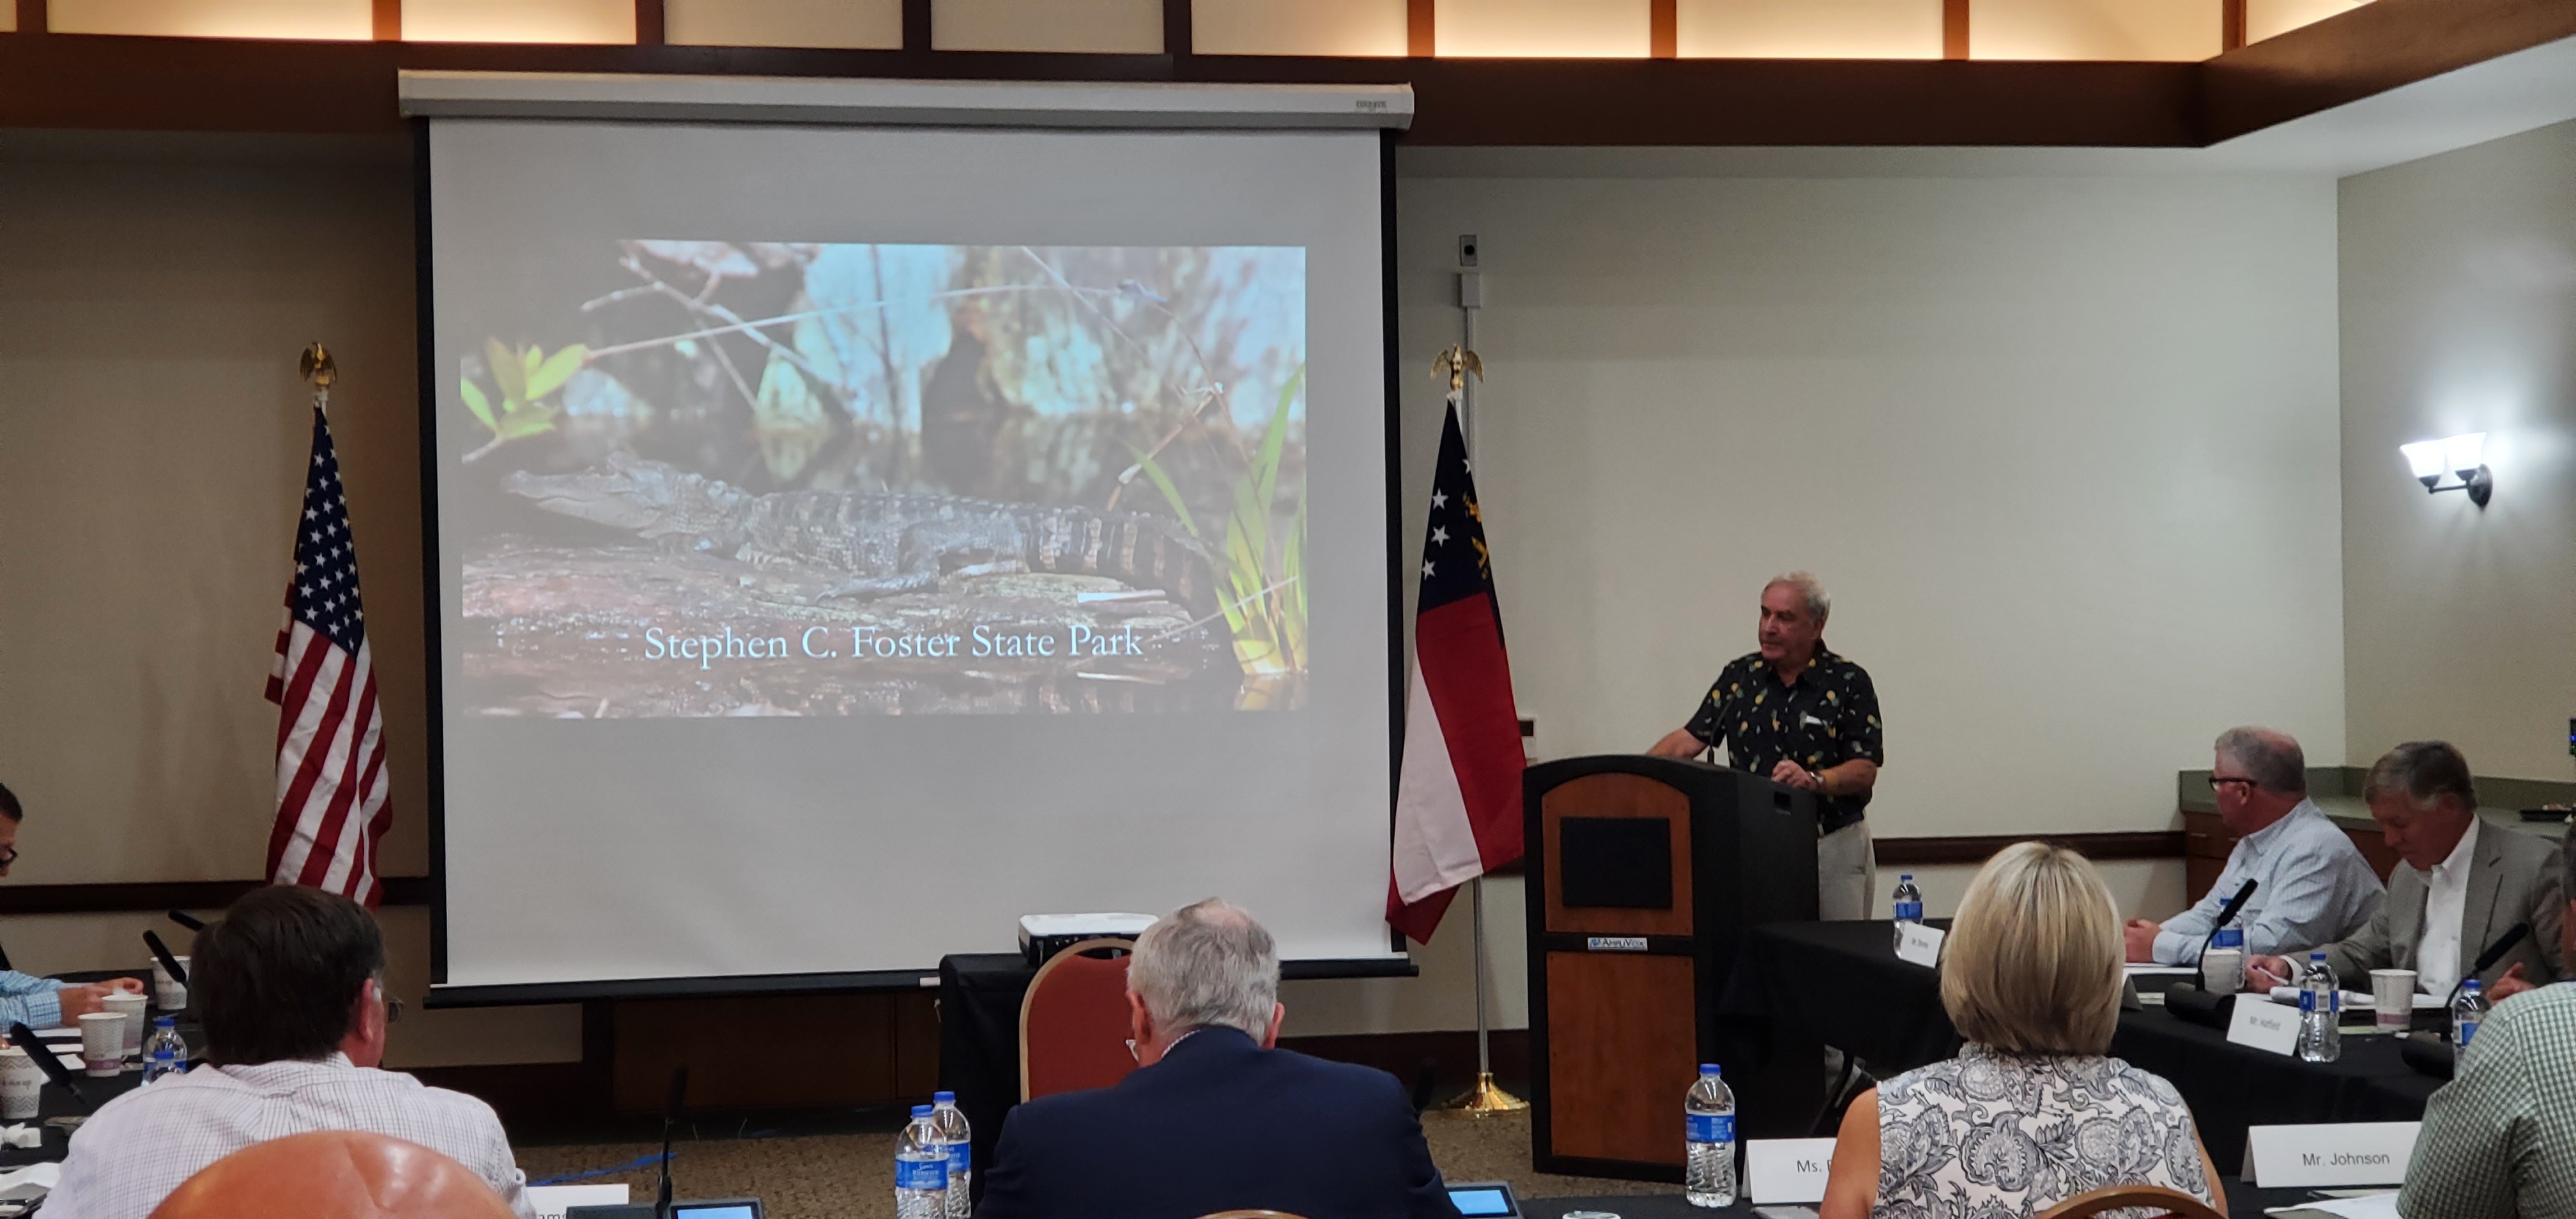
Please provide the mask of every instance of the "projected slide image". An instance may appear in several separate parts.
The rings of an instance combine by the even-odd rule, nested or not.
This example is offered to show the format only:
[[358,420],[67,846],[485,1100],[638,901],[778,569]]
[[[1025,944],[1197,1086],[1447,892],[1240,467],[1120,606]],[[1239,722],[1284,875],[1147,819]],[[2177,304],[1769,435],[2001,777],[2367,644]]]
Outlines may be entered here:
[[1305,251],[1291,247],[1066,247],[777,243],[659,238],[602,242],[517,260],[472,299],[441,302],[457,378],[442,395],[443,519],[458,532],[461,696],[469,714],[566,718],[1296,710],[1307,699]]

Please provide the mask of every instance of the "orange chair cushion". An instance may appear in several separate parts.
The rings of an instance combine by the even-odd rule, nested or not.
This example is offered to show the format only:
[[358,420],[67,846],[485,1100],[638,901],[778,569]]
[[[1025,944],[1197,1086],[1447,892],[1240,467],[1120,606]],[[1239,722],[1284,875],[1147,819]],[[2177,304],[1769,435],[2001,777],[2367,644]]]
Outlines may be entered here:
[[452,1159],[431,1149],[386,1135],[354,1131],[316,1131],[260,1143],[226,1156],[192,1176],[151,1212],[151,1219],[514,1219],[512,1210],[486,1182]]
[[1055,958],[1032,984],[1023,1012],[1023,1063],[1026,1099],[1115,1084],[1136,1067],[1125,1043],[1130,1034],[1129,1010],[1125,995],[1128,957],[1102,958],[1066,954]]

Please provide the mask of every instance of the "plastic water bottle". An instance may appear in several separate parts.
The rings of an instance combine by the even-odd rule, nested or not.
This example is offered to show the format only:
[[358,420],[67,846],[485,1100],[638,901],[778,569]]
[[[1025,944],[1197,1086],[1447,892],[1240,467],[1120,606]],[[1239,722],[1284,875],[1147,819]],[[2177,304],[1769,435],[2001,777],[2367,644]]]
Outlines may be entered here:
[[2322,951],[2313,951],[2302,975],[2300,996],[2301,1026],[2297,1047],[2299,1059],[2311,1062],[2333,1062],[2339,1057],[2339,1018],[2341,993],[2338,979]]
[[153,1031],[143,1046],[144,1063],[140,1083],[147,1085],[164,1078],[183,1074],[187,1068],[188,1049],[176,1026],[176,1017],[162,1016],[155,1019]]
[[1904,927],[1908,924],[1920,924],[1922,920],[1922,896],[1910,873],[1900,875],[1893,897],[1895,947],[1901,949],[1904,942]]
[[946,1153],[947,1171],[946,1213],[952,1219],[968,1219],[971,1213],[972,1148],[970,1124],[957,1106],[955,1092],[943,1090],[935,1093],[932,1120]]
[[898,1138],[896,1173],[896,1219],[947,1219],[948,1164],[946,1150],[940,1140],[931,1105],[917,1105],[912,1108],[911,1120]]
[[2456,1077],[2469,1046],[2481,1025],[2489,1006],[2483,997],[2480,983],[2473,977],[2460,983],[2460,994],[2451,1006],[2454,1052],[2454,1071]]
[[1735,1098],[1722,1079],[1719,1065],[1702,1064],[1699,1078],[1685,1094],[1687,1157],[1686,1200],[1693,1206],[1713,1208],[1731,1207],[1737,1195],[1736,1174]]

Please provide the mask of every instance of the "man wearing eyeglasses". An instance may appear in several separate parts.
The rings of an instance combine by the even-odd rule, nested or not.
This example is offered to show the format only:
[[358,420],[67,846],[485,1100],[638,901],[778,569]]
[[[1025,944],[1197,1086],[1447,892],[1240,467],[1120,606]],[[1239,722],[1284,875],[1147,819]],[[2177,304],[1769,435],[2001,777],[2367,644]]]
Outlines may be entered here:
[[[140,979],[118,979],[107,983],[87,984],[66,982],[0,969],[0,1030],[12,1022],[23,1022],[36,1030],[75,1024],[81,1014],[102,1011],[105,997],[120,990],[140,993],[142,986]],[[21,803],[5,785],[0,785],[0,877],[5,877],[19,855],[15,844],[24,813]]]
[[2258,888],[2233,922],[2244,930],[2246,956],[2298,953],[2339,940],[2366,925],[2381,903],[2385,889],[2356,845],[2307,796],[2303,750],[2291,736],[2270,729],[2239,727],[2217,738],[2211,780],[2223,825],[2238,839],[2218,880],[2196,906],[2161,924],[2138,918],[2125,926],[2127,960],[2173,965],[2195,963],[2222,907],[2250,878]]

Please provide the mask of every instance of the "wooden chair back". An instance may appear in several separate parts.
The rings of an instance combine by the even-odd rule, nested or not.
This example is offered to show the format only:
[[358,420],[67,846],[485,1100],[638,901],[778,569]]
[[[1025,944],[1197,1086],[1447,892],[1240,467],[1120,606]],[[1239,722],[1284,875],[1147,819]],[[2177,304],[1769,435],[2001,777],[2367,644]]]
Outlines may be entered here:
[[2070,1198],[2040,1213],[2035,1219],[2081,1219],[2117,1210],[2140,1209],[2186,1219],[2224,1219],[2219,1212],[2192,1195],[2171,1188],[2141,1184],[2104,1187]]
[[1062,1092],[1114,1085],[1136,1067],[1133,1053],[1125,1046],[1130,1031],[1129,1010],[1125,997],[1127,964],[1135,942],[1125,938],[1098,938],[1069,945],[1044,964],[1031,981],[1019,1015],[1020,1099],[1025,1101]]

